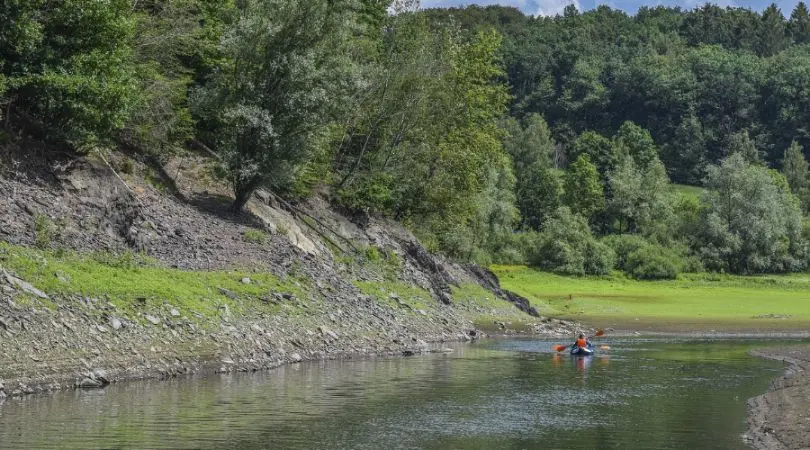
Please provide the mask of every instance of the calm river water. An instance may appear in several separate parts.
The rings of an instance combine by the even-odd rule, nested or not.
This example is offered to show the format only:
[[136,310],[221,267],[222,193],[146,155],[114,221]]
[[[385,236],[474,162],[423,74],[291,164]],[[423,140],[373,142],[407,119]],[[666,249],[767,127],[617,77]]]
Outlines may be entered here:
[[551,341],[525,340],[493,340],[457,347],[455,353],[368,361],[307,363],[258,374],[239,374],[123,384],[96,391],[77,391],[7,400],[0,407],[0,448],[177,448],[382,449],[415,448],[440,449],[562,449],[745,448],[740,437],[745,430],[746,399],[765,391],[772,379],[782,373],[783,365],[746,356],[746,350],[768,342],[745,340],[723,341],[643,339],[606,339],[612,350],[586,360],[552,354]]

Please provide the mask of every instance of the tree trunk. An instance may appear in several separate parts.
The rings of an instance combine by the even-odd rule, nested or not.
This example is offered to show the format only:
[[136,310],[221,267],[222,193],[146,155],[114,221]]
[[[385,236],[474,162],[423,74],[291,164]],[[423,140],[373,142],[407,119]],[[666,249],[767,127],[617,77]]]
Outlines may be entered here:
[[247,182],[242,184],[234,184],[235,199],[230,208],[231,212],[238,214],[242,212],[244,207],[252,195],[254,191],[258,188],[262,181],[261,177],[255,176]]

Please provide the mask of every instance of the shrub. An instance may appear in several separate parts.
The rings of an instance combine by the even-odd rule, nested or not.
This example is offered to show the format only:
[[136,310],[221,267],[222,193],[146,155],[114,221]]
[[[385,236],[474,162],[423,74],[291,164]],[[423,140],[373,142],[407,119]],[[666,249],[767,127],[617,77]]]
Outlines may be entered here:
[[669,279],[676,279],[678,272],[677,257],[670,251],[662,247],[655,245],[649,245],[634,251],[628,255],[626,263],[626,272],[634,278],[644,280]]
[[608,273],[612,269],[615,262],[615,254],[611,248],[596,241],[592,235],[585,219],[581,215],[572,214],[566,206],[557,210],[547,221],[543,226],[543,230],[537,238],[536,243],[528,259],[529,263],[542,269],[566,275],[582,275],[587,274],[602,275]]
[[36,247],[43,249],[50,247],[55,233],[56,232],[54,224],[49,217],[43,214],[37,214],[35,217],[34,230],[35,238],[34,243]]
[[604,238],[602,242],[609,247],[615,252],[616,260],[616,268],[624,271],[626,268],[626,263],[629,255],[634,252],[650,244],[641,236],[628,234],[623,234],[621,235],[611,235]]
[[588,242],[585,248],[585,252],[584,267],[585,273],[597,275],[606,275],[613,269],[616,263],[616,254],[610,247],[600,242],[594,241]]
[[245,231],[243,235],[243,239],[245,242],[259,244],[264,244],[267,242],[268,238],[267,234],[260,230],[253,229]]

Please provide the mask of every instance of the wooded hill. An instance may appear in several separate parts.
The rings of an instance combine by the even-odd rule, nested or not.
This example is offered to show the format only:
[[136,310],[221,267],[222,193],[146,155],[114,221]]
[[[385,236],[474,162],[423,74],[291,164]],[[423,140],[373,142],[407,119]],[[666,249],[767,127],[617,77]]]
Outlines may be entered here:
[[[316,190],[353,213],[393,216],[412,228],[428,248],[465,261],[527,263],[564,274],[606,273],[617,268],[639,278],[669,278],[681,271],[782,272],[806,270],[810,258],[808,226],[801,213],[810,207],[805,149],[810,145],[807,123],[810,116],[810,16],[801,3],[787,21],[775,5],[761,13],[707,6],[691,11],[644,7],[634,17],[603,6],[582,14],[571,8],[557,18],[528,18],[515,9],[495,7],[419,11],[418,2],[406,0],[109,0],[52,2],[43,0],[0,4],[0,102],[5,146],[24,133],[78,152],[124,150],[138,158],[158,160],[171,152],[206,149],[217,155],[217,173],[233,185],[235,214],[258,187],[265,187],[294,202]],[[682,194],[670,181],[705,187],[702,195]]]

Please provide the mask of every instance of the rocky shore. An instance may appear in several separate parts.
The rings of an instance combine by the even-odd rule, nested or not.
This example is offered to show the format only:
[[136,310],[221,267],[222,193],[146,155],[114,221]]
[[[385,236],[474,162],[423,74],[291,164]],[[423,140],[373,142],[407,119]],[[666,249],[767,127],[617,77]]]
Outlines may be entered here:
[[744,439],[753,447],[761,449],[810,449],[810,370],[810,347],[804,345],[764,350],[752,352],[754,356],[786,362],[788,366],[786,374],[774,380],[768,392],[749,400],[748,431]]
[[[206,159],[192,155],[177,157],[157,166],[131,160],[120,153],[101,158],[72,155],[58,157],[21,148],[11,149],[0,163],[0,293],[0,398],[66,388],[96,388],[117,381],[220,371],[255,371],[307,360],[403,355],[442,350],[441,343],[474,340],[489,331],[504,333],[513,328],[537,334],[571,334],[576,324],[539,317],[526,300],[500,289],[496,277],[484,269],[454,264],[428,253],[410,233],[395,222],[348,215],[331,207],[326,197],[317,195],[294,206],[263,192],[248,203],[249,213],[238,216],[228,213],[227,188],[206,176]],[[181,283],[180,278],[197,293],[195,298],[163,294],[162,285]],[[149,259],[147,267],[138,265],[141,258]],[[149,279],[138,271],[151,271]]]

